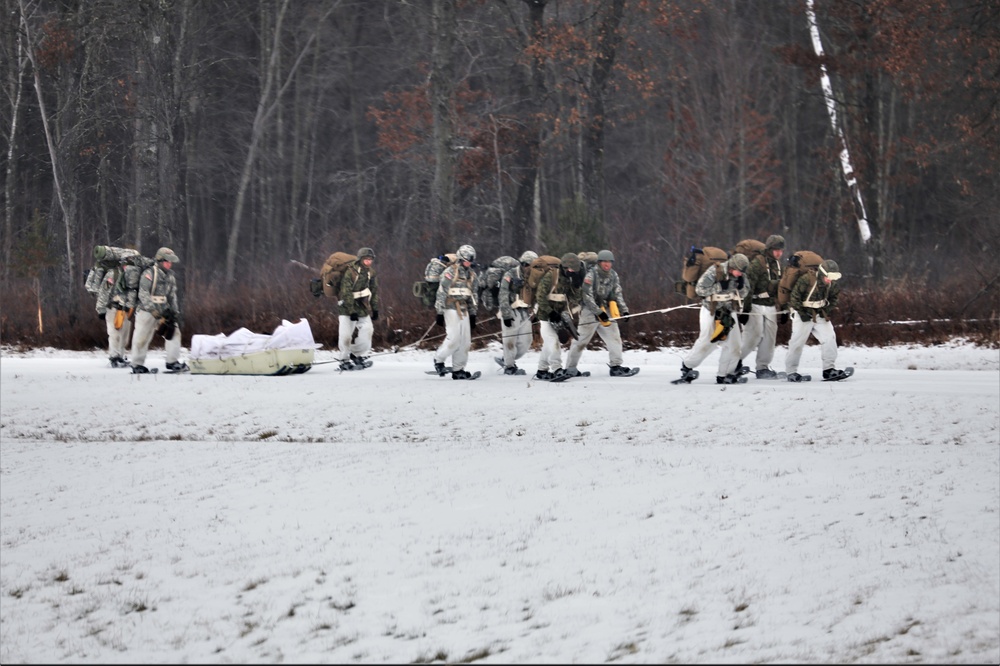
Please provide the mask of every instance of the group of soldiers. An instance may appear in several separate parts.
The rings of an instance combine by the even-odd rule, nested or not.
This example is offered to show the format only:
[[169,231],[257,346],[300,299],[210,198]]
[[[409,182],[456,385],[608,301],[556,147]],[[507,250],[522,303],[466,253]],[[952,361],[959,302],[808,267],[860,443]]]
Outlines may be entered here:
[[[134,251],[108,246],[97,246],[94,251],[95,264],[88,277],[87,289],[96,295],[96,309],[98,318],[105,321],[109,343],[109,360],[112,367],[130,368],[133,374],[145,374],[151,371],[145,364],[149,345],[156,334],[163,336],[166,352],[166,371],[171,372],[184,372],[189,369],[186,363],[180,362],[182,318],[172,266],[180,260],[169,247],[161,247],[151,260]],[[131,361],[125,356],[131,333]]]
[[[739,384],[751,369],[742,363],[754,351],[756,379],[808,379],[797,371],[802,353],[810,334],[820,343],[824,380],[843,378],[844,371],[836,369],[837,343],[830,316],[838,301],[840,272],[836,262],[828,259],[798,277],[791,289],[787,310],[780,313],[777,306],[785,239],[774,234],[766,239],[763,251],[750,259],[743,253],[733,253],[715,270],[705,270],[694,289],[700,299],[698,339],[682,360],[680,383],[690,383],[698,377],[697,367],[717,348],[721,349],[716,380],[720,384]],[[639,370],[623,365],[622,324],[630,317],[612,251],[605,249],[595,253],[566,253],[533,282],[530,276],[539,254],[526,250],[500,278],[496,305],[501,326],[503,356],[495,358],[506,376],[527,374],[517,364],[531,348],[534,323],[538,323],[542,344],[534,379],[546,381],[562,381],[590,373],[577,369],[582,354],[597,333],[608,351],[610,377],[631,377]],[[152,261],[98,245],[95,269],[105,268],[96,292],[98,316],[107,322],[111,366],[131,368],[133,373],[148,373],[145,363],[149,343],[157,332],[165,341],[167,371],[186,372],[187,364],[179,362],[182,320],[172,266],[179,258],[170,248],[160,247]],[[481,304],[475,247],[467,244],[460,246],[441,273],[434,302],[436,324],[444,328],[446,337],[433,356],[434,373],[458,380],[478,377],[465,369]],[[338,316],[338,358],[340,370],[361,370],[371,366],[373,323],[379,316],[379,290],[374,268],[375,252],[364,246],[344,269],[336,289]],[[772,369],[778,325],[790,319],[793,325],[783,374]],[[135,325],[129,362],[124,355],[133,318]]]

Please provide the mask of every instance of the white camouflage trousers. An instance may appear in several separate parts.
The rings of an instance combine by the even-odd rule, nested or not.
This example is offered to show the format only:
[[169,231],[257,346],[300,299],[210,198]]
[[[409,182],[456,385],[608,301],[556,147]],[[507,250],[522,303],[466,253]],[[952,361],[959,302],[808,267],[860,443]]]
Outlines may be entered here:
[[755,305],[751,305],[751,313],[747,324],[743,327],[742,336],[741,360],[745,359],[756,349],[755,370],[760,370],[768,368],[773,359],[775,350],[777,329],[777,316],[775,306]]
[[575,369],[583,352],[592,339],[595,333],[599,334],[609,353],[609,364],[613,367],[622,365],[623,359],[623,349],[620,331],[617,322],[613,322],[608,326],[601,326],[598,319],[588,309],[581,313],[578,328],[579,339],[572,342],[567,355],[566,369]]
[[374,326],[369,316],[359,316],[358,321],[352,321],[349,315],[338,315],[338,342],[339,360],[343,361],[349,359],[350,354],[360,357],[366,356],[371,350]]
[[698,367],[718,346],[721,350],[717,376],[724,376],[734,373],[739,360],[742,338],[739,324],[734,325],[724,340],[713,343],[711,339],[715,326],[715,319],[713,313],[703,305],[699,311],[700,334],[697,340],[683,361],[684,365],[692,369]]
[[558,337],[557,331],[549,321],[545,320],[540,322],[540,334],[542,338],[542,346],[537,369],[538,372],[554,372],[562,368],[562,347]]
[[435,363],[445,363],[450,356],[452,360],[452,371],[463,370],[467,364],[471,342],[471,328],[468,316],[460,315],[458,311],[453,309],[447,309],[444,313],[446,336],[441,346],[435,354],[434,359]]
[[818,315],[810,321],[803,321],[797,311],[793,310],[790,315],[792,330],[785,362],[786,373],[790,374],[798,371],[801,355],[810,334],[820,343],[822,367],[823,370],[831,369],[835,367],[838,350],[835,331],[832,323],[823,317]]
[[107,308],[105,316],[105,320],[108,337],[108,350],[109,358],[114,358],[116,357],[125,358],[132,326],[132,322],[128,319],[124,319],[123,323],[120,329],[115,329],[114,324],[115,315],[120,311],[115,308]]
[[515,308],[513,312],[513,324],[510,328],[501,323],[504,365],[508,367],[516,367],[516,361],[525,355],[530,348],[533,338],[532,325],[531,321],[532,311],[527,308]]
[[[158,319],[148,312],[143,310],[138,310],[135,314],[135,327],[132,342],[131,361],[132,366],[141,365],[145,366],[145,361],[149,347],[158,326]],[[170,340],[164,340],[166,356],[166,363],[175,363],[179,361],[181,342],[181,332],[180,327],[175,325],[174,334]]]

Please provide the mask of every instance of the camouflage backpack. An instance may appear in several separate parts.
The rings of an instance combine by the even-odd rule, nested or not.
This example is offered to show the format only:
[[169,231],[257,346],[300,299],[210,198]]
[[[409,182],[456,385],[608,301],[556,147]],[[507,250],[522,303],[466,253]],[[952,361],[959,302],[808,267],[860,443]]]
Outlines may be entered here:
[[431,309],[435,308],[438,287],[442,274],[446,268],[457,260],[457,255],[453,253],[447,253],[437,257],[433,257],[425,267],[424,279],[413,283],[412,291],[415,297],[419,298],[423,306]]
[[796,282],[803,273],[812,273],[814,281],[819,266],[823,261],[822,257],[814,252],[802,250],[795,253],[789,258],[788,266],[783,273],[779,285],[777,299],[777,310],[786,310],[790,298],[791,292]]
[[743,254],[752,262],[755,257],[763,255],[765,251],[766,247],[764,242],[754,239],[744,239],[737,243],[731,253],[732,256],[738,253]]
[[506,272],[512,268],[519,266],[519,261],[512,256],[501,256],[494,260],[488,269],[484,272],[479,284],[479,303],[486,310],[493,310],[499,307],[499,294],[500,282]]
[[521,294],[521,300],[525,302],[529,307],[535,305],[535,293],[539,284],[544,276],[553,270],[558,270],[560,266],[560,258],[549,255],[541,255],[530,264],[525,273],[524,285]]
[[695,288],[698,281],[705,272],[714,266],[717,273],[716,277],[721,281],[722,277],[720,265],[728,259],[729,255],[721,248],[710,246],[698,247],[692,246],[682,269],[682,280],[675,283],[675,291],[679,294],[693,300],[698,298]]

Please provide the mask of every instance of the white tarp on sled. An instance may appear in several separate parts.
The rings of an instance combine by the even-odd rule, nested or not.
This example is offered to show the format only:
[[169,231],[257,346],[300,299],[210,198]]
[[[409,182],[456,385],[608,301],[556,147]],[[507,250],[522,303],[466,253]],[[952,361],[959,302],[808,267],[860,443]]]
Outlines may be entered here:
[[308,371],[312,366],[315,350],[322,345],[315,343],[308,320],[301,319],[294,323],[284,320],[271,335],[254,333],[246,328],[241,328],[229,335],[193,335],[189,363],[192,374],[232,374],[277,375],[298,374]]

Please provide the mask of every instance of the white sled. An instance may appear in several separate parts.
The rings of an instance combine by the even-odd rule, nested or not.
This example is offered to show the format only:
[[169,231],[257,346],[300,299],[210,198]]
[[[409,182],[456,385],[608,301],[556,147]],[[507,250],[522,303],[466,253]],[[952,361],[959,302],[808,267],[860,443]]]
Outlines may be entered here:
[[308,320],[302,319],[295,323],[285,321],[270,335],[256,334],[243,327],[229,335],[193,335],[189,363],[192,374],[286,375],[306,373],[312,366],[315,352],[321,345],[314,342]]

